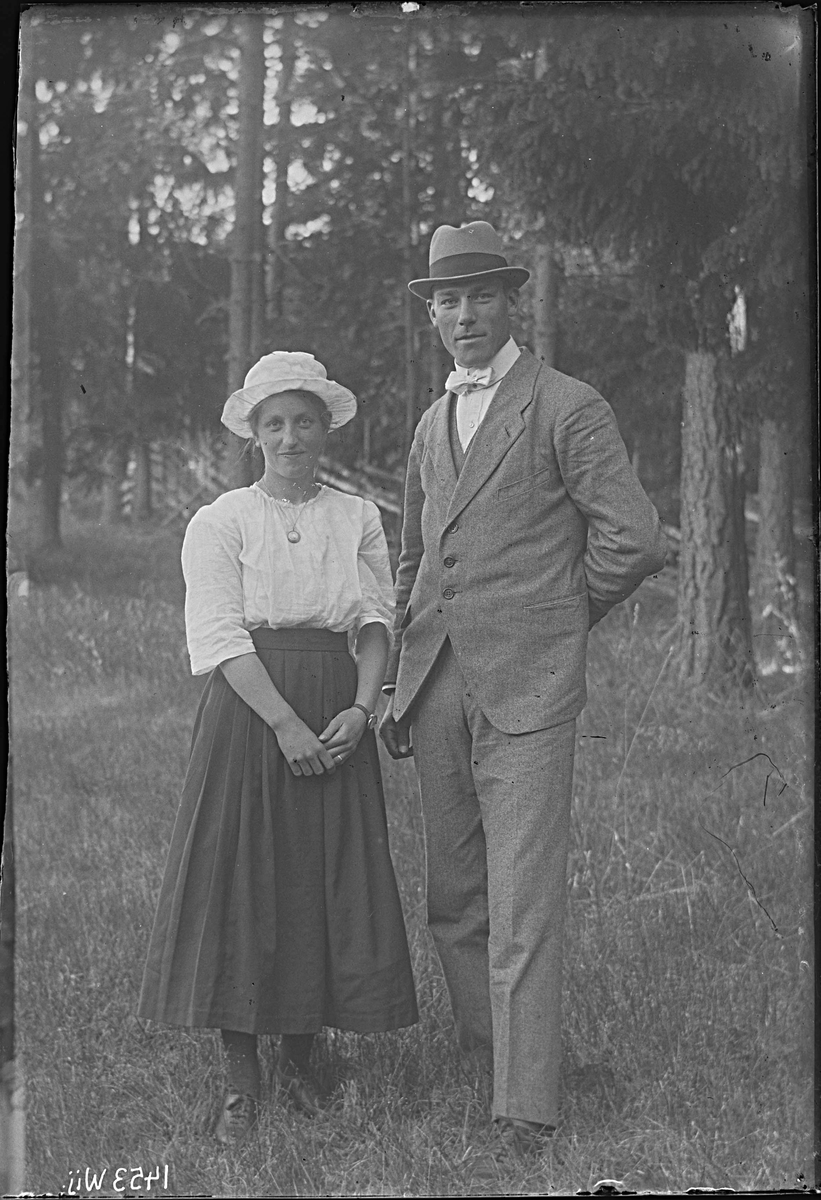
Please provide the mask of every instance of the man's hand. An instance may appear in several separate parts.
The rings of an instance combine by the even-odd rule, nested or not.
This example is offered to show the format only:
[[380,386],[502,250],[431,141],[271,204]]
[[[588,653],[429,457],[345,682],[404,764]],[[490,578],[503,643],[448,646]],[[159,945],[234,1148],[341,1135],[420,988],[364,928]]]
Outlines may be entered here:
[[413,751],[410,741],[410,723],[405,719],[395,720],[393,716],[393,694],[391,694],[385,711],[380,723],[378,732],[392,758],[397,759],[407,758],[413,755]]

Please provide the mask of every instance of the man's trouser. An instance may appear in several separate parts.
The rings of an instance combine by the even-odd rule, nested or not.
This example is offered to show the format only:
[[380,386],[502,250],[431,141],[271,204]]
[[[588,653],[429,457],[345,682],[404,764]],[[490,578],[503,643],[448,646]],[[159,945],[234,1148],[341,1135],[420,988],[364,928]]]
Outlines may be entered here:
[[446,641],[412,711],[412,740],[421,793],[426,845],[428,922],[441,961],[453,1009],[460,1049],[494,1063],[493,1116],[518,1118],[542,1124],[557,1125],[561,1035],[562,938],[566,895],[566,866],[576,720],[543,730],[517,735],[504,734],[491,725],[468,692],[450,643]]

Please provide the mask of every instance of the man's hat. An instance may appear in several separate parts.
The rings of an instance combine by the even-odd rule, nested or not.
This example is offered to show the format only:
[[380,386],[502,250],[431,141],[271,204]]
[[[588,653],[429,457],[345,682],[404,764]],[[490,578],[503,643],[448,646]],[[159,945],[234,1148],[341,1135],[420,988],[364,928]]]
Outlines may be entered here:
[[429,278],[413,280],[407,285],[413,293],[426,300],[431,298],[434,287],[462,283],[473,278],[498,277],[510,287],[520,287],[530,279],[530,272],[523,268],[508,266],[500,237],[487,221],[475,221],[458,228],[446,224],[436,229],[431,240],[429,255]]

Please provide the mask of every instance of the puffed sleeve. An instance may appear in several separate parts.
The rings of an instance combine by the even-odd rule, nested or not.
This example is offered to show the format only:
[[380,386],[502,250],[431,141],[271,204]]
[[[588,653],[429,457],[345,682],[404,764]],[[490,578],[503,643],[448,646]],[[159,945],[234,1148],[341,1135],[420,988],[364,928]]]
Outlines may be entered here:
[[193,676],[206,674],[227,659],[256,652],[250,634],[244,626],[244,611],[241,569],[239,556],[242,540],[239,527],[229,514],[221,515],[214,512],[211,505],[198,510],[187,527],[182,550],[182,565],[186,586],[185,615],[187,641]]
[[394,618],[394,604],[393,583],[387,544],[378,508],[372,501],[363,501],[363,530],[358,552],[358,569],[362,600],[356,627],[357,631],[365,624],[373,622],[382,622],[390,634]]

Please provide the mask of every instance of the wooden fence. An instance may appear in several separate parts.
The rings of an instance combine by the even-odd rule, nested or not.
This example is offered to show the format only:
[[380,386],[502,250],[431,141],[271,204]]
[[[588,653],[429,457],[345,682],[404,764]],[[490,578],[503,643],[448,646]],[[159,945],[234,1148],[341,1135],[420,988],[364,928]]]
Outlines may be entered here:
[[[187,522],[198,508],[210,502],[232,486],[224,469],[222,444],[216,437],[202,433],[171,441],[158,441],[150,445],[151,499],[152,510],[162,526]],[[350,468],[329,458],[323,458],[317,476],[320,481],[347,493],[360,495],[373,501],[380,510],[394,565],[398,554],[401,533],[403,476],[365,463]],[[132,515],[136,486],[136,460],[131,458],[120,492],[123,514],[128,517]],[[670,568],[678,557],[680,533],[674,526],[665,525],[670,551]],[[672,573],[668,570],[663,581],[664,591],[673,590]],[[747,513],[752,520],[758,519],[753,513]]]
[[[224,468],[222,446],[217,439],[205,433],[180,439],[152,443],[150,447],[151,507],[163,526],[177,522],[186,523],[198,508],[211,502],[231,486]],[[379,507],[391,549],[397,548],[401,526],[403,477],[368,464],[347,467],[329,458],[322,458],[317,476],[320,481],[341,491],[362,496],[373,501]],[[131,458],[120,490],[123,516],[131,517],[135,500],[137,467],[136,460]]]

